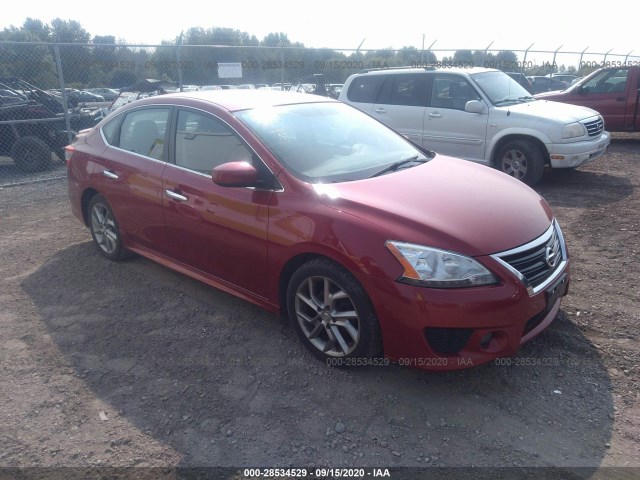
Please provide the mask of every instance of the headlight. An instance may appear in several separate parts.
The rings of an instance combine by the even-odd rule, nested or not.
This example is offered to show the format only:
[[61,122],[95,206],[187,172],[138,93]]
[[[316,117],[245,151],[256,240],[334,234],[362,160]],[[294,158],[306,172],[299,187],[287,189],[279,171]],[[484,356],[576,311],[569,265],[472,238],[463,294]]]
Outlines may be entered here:
[[583,136],[585,132],[584,126],[578,122],[568,124],[563,127],[563,133],[562,138],[565,139]]
[[459,288],[495,284],[499,282],[497,278],[483,266],[472,258],[452,252],[424,246],[394,241],[386,241],[385,245],[405,269],[400,281],[412,284],[435,288]]

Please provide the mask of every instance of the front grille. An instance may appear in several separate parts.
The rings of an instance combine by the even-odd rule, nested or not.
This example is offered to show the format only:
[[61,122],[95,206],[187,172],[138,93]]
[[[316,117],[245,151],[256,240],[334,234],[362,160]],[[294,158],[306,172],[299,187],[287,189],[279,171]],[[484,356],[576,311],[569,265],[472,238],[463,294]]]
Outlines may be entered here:
[[473,332],[473,329],[459,328],[443,328],[431,327],[425,329],[425,336],[430,347],[439,354],[448,355],[457,354],[467,343]]
[[597,136],[601,134],[604,129],[604,123],[602,117],[597,117],[594,121],[584,122],[584,125],[587,129],[589,136]]
[[540,238],[522,248],[496,255],[501,260],[522,274],[527,281],[528,285],[535,289],[553,275],[556,270],[562,264],[563,256],[563,250],[561,244],[561,240],[554,226]]

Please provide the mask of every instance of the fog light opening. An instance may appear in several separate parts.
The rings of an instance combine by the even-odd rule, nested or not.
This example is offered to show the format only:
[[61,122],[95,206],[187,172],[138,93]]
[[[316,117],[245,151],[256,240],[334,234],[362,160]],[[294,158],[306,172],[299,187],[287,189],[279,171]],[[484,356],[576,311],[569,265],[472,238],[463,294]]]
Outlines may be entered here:
[[490,332],[483,336],[481,340],[480,341],[480,345],[483,349],[487,349],[489,347],[490,343],[494,336],[494,332]]

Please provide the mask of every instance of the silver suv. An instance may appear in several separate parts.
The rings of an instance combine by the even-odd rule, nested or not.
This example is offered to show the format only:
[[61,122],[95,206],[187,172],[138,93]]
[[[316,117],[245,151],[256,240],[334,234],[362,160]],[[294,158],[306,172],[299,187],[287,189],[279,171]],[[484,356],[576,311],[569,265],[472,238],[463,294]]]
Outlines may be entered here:
[[365,71],[348,77],[338,99],[365,112],[399,132],[418,145],[443,154],[462,158],[493,166],[532,186],[541,179],[545,165],[555,168],[573,168],[594,160],[603,155],[610,142],[609,133],[605,131],[602,117],[592,109],[572,105],[534,99],[521,85],[499,70],[480,68],[460,69],[397,68]]

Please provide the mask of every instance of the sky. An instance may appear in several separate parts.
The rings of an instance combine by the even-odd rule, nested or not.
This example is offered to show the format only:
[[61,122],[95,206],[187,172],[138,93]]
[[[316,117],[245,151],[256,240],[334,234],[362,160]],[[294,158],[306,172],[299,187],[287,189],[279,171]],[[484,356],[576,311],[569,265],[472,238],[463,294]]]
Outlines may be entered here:
[[[629,2],[618,8],[608,8],[606,4],[582,2],[540,0],[533,2],[446,0],[369,1],[247,0],[168,2],[143,2],[116,0],[100,3],[72,0],[23,0],[3,9],[0,27],[20,26],[27,17],[37,18],[48,24],[57,17],[67,20],[77,20],[92,35],[113,35],[130,43],[156,44],[164,40],[173,40],[183,31],[193,27],[227,27],[247,32],[261,39],[270,32],[285,32],[291,41],[301,42],[308,47],[325,47],[337,49],[356,49],[362,42],[362,49],[397,48],[411,46],[427,48],[434,42],[433,49],[463,49],[482,50],[492,43],[491,49],[525,50],[533,43],[532,50],[555,50],[559,47],[566,51],[610,52],[625,55],[636,48],[632,55],[640,55],[640,45],[634,45],[638,7]],[[542,60],[543,55],[530,53],[528,58]]]

